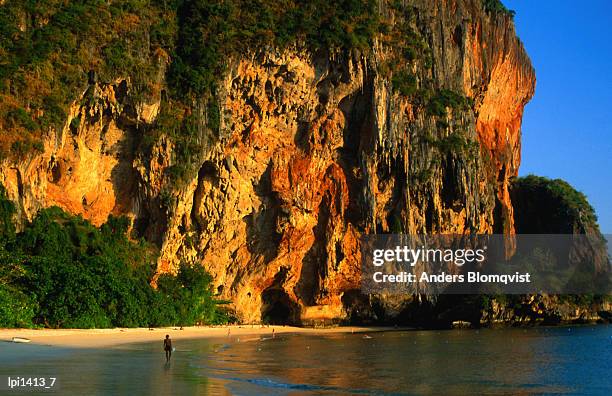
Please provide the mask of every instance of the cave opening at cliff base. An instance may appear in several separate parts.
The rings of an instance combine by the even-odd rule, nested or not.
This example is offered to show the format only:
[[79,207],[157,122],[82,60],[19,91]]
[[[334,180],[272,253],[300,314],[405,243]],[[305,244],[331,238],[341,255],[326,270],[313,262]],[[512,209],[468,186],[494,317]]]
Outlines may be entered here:
[[263,323],[278,325],[293,325],[298,324],[299,310],[297,305],[292,301],[284,290],[280,289],[267,289],[262,294],[262,300],[261,319]]

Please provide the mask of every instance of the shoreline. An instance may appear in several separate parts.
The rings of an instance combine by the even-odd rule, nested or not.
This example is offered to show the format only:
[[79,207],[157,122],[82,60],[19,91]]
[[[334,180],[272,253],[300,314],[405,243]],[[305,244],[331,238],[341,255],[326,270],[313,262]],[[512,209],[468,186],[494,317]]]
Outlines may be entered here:
[[12,342],[12,337],[20,337],[30,339],[30,344],[58,347],[73,348],[101,348],[133,343],[158,341],[161,343],[167,333],[174,340],[220,338],[228,337],[228,329],[231,339],[242,336],[257,336],[266,335],[271,336],[274,328],[274,334],[303,334],[318,335],[340,333],[367,333],[406,330],[413,330],[412,328],[402,327],[363,327],[355,326],[324,328],[308,328],[291,326],[273,325],[261,327],[261,325],[231,325],[214,327],[202,326],[185,327],[181,331],[179,327],[150,328],[78,329],[0,329],[0,342]]
[[[0,328],[0,343],[5,342],[13,343],[12,338],[17,337],[26,338],[30,340],[29,344],[65,348],[90,349],[96,349],[119,346],[125,344],[153,342],[158,340],[160,344],[167,333],[174,340],[201,339],[215,338],[219,339],[228,338],[228,329],[230,333],[229,340],[234,341],[241,337],[248,336],[271,336],[274,328],[274,334],[293,334],[316,335],[356,333],[376,333],[398,331],[408,331],[425,330],[411,327],[373,326],[341,326],[325,328],[318,328],[276,325],[221,325],[217,326],[189,326],[182,329],[178,327],[132,328],[86,329],[52,329]],[[545,328],[594,326],[611,324],[592,322],[588,323],[570,323],[542,326],[525,326],[525,328]],[[475,330],[461,327],[443,329],[427,329],[431,331]],[[495,329],[513,328],[512,326],[495,326],[484,328]],[[253,339],[243,339],[239,341],[247,341]]]

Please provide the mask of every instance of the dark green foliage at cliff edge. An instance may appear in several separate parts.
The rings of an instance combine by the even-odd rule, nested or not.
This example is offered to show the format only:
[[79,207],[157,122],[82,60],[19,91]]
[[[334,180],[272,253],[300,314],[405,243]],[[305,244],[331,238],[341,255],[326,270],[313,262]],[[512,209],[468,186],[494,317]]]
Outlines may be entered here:
[[482,0],[484,9],[489,13],[494,14],[500,14],[505,15],[511,18],[515,16],[515,11],[509,9],[503,4],[501,0]]
[[560,179],[553,179],[532,175],[515,179],[511,187],[511,196],[515,214],[515,225],[518,233],[584,233],[588,231],[599,232],[597,217],[593,208],[589,203],[585,195],[575,189],[568,183]]

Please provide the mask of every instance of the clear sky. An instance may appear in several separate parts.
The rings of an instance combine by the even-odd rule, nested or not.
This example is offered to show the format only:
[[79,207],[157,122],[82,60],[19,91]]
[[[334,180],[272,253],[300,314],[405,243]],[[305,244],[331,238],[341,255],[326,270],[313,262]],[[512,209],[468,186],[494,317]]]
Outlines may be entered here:
[[554,178],[564,179],[587,196],[597,213],[602,233],[612,235],[612,0],[591,0],[583,2],[572,0],[502,0],[508,8],[516,11],[515,22],[518,35],[523,42],[535,68],[537,81],[535,96],[525,109],[522,131],[522,163],[519,175],[534,174]]

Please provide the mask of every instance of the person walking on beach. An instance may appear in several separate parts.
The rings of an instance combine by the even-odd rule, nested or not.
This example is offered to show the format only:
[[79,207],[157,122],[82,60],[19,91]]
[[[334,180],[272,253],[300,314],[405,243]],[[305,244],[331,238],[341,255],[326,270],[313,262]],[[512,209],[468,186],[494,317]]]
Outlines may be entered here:
[[171,357],[172,349],[172,342],[168,334],[166,336],[163,343],[166,357],[166,362],[169,362]]

